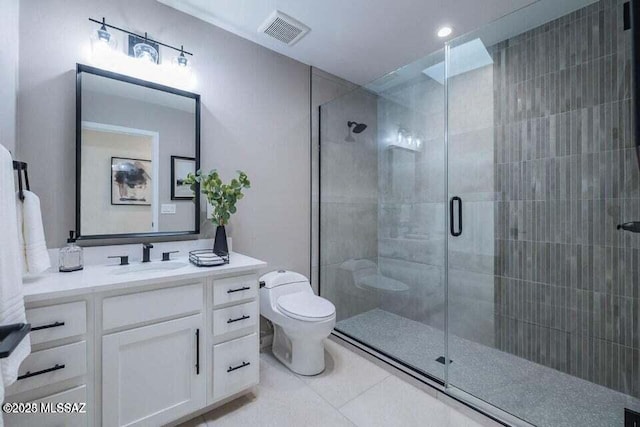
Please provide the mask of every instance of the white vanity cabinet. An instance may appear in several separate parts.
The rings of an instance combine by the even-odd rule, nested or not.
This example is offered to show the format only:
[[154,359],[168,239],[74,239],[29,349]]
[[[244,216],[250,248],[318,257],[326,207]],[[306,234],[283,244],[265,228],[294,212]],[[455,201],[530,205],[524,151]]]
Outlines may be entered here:
[[[204,364],[202,335],[204,331],[203,311],[205,284],[201,281],[197,283],[104,298],[102,302],[102,408],[102,418],[104,426],[152,426],[163,425],[206,406],[206,384]],[[113,330],[120,332],[106,333]]]
[[[103,276],[100,284],[85,283],[106,269],[75,274],[50,273],[49,283],[43,281],[41,287],[26,288],[27,319],[35,329],[31,334],[32,353],[22,364],[18,373],[23,378],[6,390],[6,402],[39,402],[86,403],[86,414],[36,414],[4,416],[5,426],[148,426],[173,425],[211,409],[251,390],[259,378],[259,335],[258,272],[266,263],[234,253],[231,263],[218,268],[206,269],[189,266],[174,272],[169,271],[150,277],[140,274],[131,274],[131,281],[123,281],[120,276]],[[80,277],[76,290],[67,280]]]
[[37,415],[31,414],[4,414],[5,426],[41,426],[45,427],[64,426],[88,426],[93,407],[89,403],[93,398],[93,384],[91,376],[91,368],[93,336],[92,331],[93,323],[88,314],[92,310],[91,300],[83,299],[76,301],[49,301],[27,306],[26,316],[33,329],[30,335],[32,346],[32,352],[21,365],[18,371],[18,380],[5,391],[5,402],[59,403],[76,402],[86,403],[86,413]]
[[257,298],[258,294],[258,282],[257,275],[252,274],[215,280],[212,281],[210,302],[213,308],[211,312],[210,345],[209,381],[208,394],[210,403],[215,403],[220,401],[257,384],[259,380],[259,310]]
[[204,366],[201,366],[202,345],[199,336],[203,326],[202,313],[182,318],[103,336],[102,388],[103,424],[107,426],[155,426],[162,425],[206,406],[206,386]]

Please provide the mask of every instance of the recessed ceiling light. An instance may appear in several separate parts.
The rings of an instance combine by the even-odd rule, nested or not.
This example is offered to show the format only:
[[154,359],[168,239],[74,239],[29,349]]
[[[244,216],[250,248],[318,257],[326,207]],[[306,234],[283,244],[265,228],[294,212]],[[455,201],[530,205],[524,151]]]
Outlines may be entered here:
[[447,36],[451,35],[452,31],[452,28],[448,26],[442,26],[437,32],[438,37],[443,38],[447,37]]

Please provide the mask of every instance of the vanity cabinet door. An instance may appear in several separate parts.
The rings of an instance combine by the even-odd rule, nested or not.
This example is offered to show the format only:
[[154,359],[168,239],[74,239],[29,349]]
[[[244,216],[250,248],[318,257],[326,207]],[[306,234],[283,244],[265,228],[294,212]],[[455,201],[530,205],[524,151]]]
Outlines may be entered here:
[[103,391],[102,414],[103,426],[155,426],[162,425],[201,408],[205,405],[206,387],[202,350],[204,346],[202,329],[203,323],[202,313],[183,318],[103,336],[102,365],[102,385]]

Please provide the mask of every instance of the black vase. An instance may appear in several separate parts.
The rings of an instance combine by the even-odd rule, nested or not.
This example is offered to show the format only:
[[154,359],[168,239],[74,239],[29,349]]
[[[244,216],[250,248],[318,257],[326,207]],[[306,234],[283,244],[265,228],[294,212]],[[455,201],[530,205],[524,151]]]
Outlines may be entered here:
[[225,226],[217,226],[216,231],[214,243],[213,252],[219,256],[224,257],[228,256],[228,251],[227,238],[226,233]]

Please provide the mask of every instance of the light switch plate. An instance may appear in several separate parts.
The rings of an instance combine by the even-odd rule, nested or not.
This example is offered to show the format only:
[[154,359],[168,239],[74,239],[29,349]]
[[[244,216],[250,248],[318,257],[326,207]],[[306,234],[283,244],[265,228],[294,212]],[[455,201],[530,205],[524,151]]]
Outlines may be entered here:
[[176,212],[176,205],[174,204],[161,204],[161,214],[175,214]]

